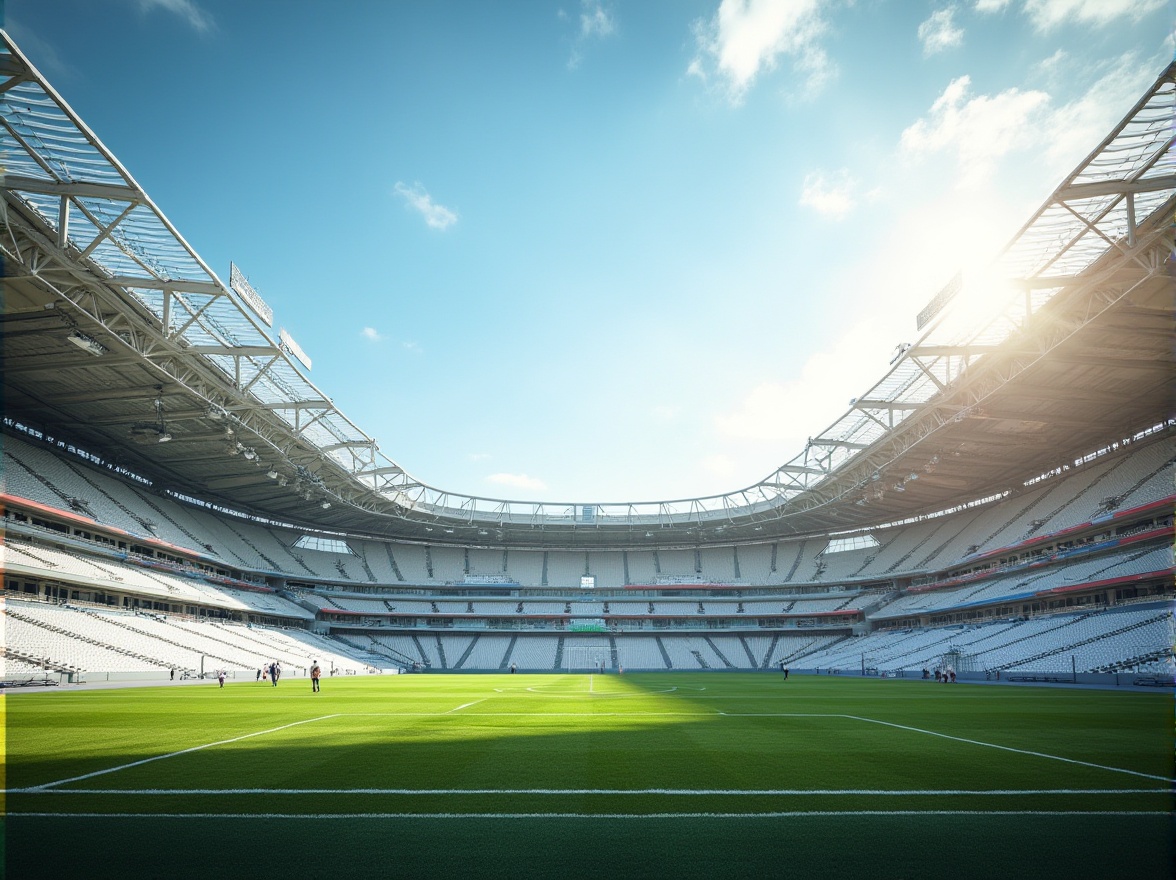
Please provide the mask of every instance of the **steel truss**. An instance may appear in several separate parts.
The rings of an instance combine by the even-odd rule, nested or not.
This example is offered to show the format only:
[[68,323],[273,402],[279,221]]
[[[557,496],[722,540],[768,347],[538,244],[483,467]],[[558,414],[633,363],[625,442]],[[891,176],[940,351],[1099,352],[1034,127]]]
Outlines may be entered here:
[[869,503],[871,488],[892,465],[949,426],[976,415],[993,395],[1149,280],[1163,273],[1173,246],[1171,217],[1176,207],[1176,166],[1172,124],[1176,65],[1169,67],[1105,140],[1060,186],[1005,248],[992,270],[1008,290],[1007,303],[989,320],[974,325],[957,319],[950,303],[896,359],[886,374],[792,459],[753,486],[716,496],[680,500],[599,504],[522,502],[445,492],[418,481],[387,456],[310,381],[297,358],[254,309],[207,266],[130,175],[0,30],[0,146],[5,158],[0,244],[9,277],[29,279],[51,294],[65,321],[82,323],[108,353],[105,363],[138,362],[190,396],[190,416],[203,415],[289,473],[295,491],[419,527],[414,534],[505,541],[545,530],[700,540],[704,531],[717,540],[727,528],[751,540],[769,524],[771,534],[788,534],[802,513]]

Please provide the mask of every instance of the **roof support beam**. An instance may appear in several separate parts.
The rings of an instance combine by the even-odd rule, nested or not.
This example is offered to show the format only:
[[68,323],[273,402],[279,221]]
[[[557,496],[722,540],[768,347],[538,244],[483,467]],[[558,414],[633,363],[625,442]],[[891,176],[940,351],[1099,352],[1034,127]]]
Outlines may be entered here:
[[161,279],[149,276],[144,277],[132,276],[115,276],[104,280],[108,283],[122,287],[161,290],[169,290],[173,292],[187,292],[215,296],[225,296],[225,290],[215,283],[181,279]]
[[[1073,184],[1057,192],[1057,199],[1062,202],[1076,200],[1097,198],[1109,195],[1132,195],[1176,188],[1176,175],[1164,175],[1131,181],[1103,181],[1081,184]],[[1165,150],[1160,150],[1157,155],[1162,155]]]
[[[129,214],[136,207],[136,203],[130,203],[114,220],[104,226],[90,218],[98,230],[97,234],[79,255],[79,260],[87,259],[91,254]],[[61,243],[61,247],[66,246]]]
[[109,184],[73,182],[61,182],[54,180],[44,180],[14,175],[5,175],[3,187],[10,190],[47,195],[57,195],[72,198],[97,198],[118,201],[129,201],[136,205],[142,201],[142,194],[129,186]]

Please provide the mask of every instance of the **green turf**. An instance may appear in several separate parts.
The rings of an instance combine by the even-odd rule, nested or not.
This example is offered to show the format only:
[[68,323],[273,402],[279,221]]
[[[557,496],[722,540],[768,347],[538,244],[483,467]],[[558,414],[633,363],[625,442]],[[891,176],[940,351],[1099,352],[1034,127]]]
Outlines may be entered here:
[[331,679],[317,696],[304,681],[101,691],[14,695],[7,697],[7,860],[12,877],[130,876],[371,876],[672,876],[918,876],[1167,877],[1172,874],[1172,695],[795,676],[786,683],[779,674],[675,675],[419,676]]

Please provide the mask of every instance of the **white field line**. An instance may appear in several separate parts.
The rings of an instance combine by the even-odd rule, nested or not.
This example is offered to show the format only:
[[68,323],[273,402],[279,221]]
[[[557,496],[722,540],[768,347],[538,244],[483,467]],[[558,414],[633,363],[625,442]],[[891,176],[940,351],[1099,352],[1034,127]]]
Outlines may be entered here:
[[[465,717],[737,717],[794,718],[842,718],[881,725],[979,746],[1126,774],[1166,782],[1172,781],[1165,777],[1038,752],[970,739],[866,717],[839,713],[730,713],[717,711],[706,713],[688,712],[604,713],[531,713],[501,712],[463,713]],[[8,790],[14,793],[40,793],[56,787],[152,762],[279,731],[295,726],[338,717],[440,717],[483,701],[477,700],[444,712],[416,713],[336,713],[296,722],[265,730],[144,759],[82,775],[27,788]]]
[[45,789],[9,789],[6,794],[159,796],[315,795],[464,796],[470,795],[508,796],[573,796],[594,795],[617,796],[704,796],[763,797],[850,796],[889,797],[969,797],[1131,795],[1171,794],[1169,788],[1133,789],[933,790],[828,789],[824,790],[792,789],[738,790],[716,789],[404,789],[382,788],[316,789],[249,788],[243,789]]
[[779,718],[846,718],[853,717],[838,713],[735,713],[716,710],[716,714],[725,717],[756,717]]
[[1083,766],[1167,782],[1172,782],[1168,777],[1083,761],[1045,753],[1006,746],[946,734],[924,729],[853,715],[846,715],[844,717],[881,725],[980,746]]
[[443,714],[450,714],[477,704],[484,701],[484,699],[481,699],[470,702],[464,704],[460,706],[454,708]]
[[[529,713],[509,712],[465,712],[462,717],[496,717],[517,718],[521,717],[532,718],[555,717],[589,718],[608,717],[687,717],[714,718],[724,713],[711,711],[707,712],[548,712]],[[340,713],[340,717],[437,717],[450,713],[424,712],[356,712],[352,713]],[[818,717],[845,717],[839,715],[815,716]],[[780,715],[771,717],[801,717]]]
[[278,813],[157,813],[7,812],[6,817],[61,819],[213,819],[308,820],[312,821],[377,819],[384,820],[506,819],[513,820],[598,820],[747,819],[883,817],[903,816],[924,818],[930,816],[964,817],[1170,817],[1169,811],[1098,811],[1024,810],[1000,811],[974,810],[856,810],[847,811],[702,812],[678,813],[567,813],[541,812],[517,813]]
[[152,762],[195,752],[215,746],[227,744],[313,722],[339,717],[338,713],[295,722],[277,727],[244,735],[147,758],[105,769],[32,787],[25,791],[44,791],[54,787],[111,773]]

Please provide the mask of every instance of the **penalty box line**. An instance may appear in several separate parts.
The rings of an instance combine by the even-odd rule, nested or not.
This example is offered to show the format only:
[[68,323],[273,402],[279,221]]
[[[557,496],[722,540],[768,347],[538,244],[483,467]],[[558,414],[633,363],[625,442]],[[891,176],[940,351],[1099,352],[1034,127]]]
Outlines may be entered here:
[[7,793],[32,793],[48,791],[58,786],[81,781],[131,768],[149,763],[199,751],[216,746],[228,744],[302,725],[337,717],[341,714],[336,713],[294,722],[265,730],[200,745],[164,754],[158,755],[81,775],[22,789],[10,789]]
[[[158,761],[276,732],[297,726],[342,717],[443,717],[484,701],[477,700],[442,712],[417,713],[413,712],[387,713],[335,713],[298,721],[272,728],[146,758],[89,773],[24,788],[3,790],[6,793],[37,793],[49,791],[59,786],[81,781]],[[640,714],[700,717],[716,717],[717,713],[462,713],[467,717],[516,717],[520,715],[531,717],[592,717]]]
[[1078,760],[1036,751],[1022,749],[956,736],[919,728],[860,716],[846,715],[845,717],[867,722],[970,744],[1036,757],[1059,761],[1071,764],[1172,783],[1168,777],[1140,772],[1127,769]]
[[833,717],[853,720],[890,727],[978,746],[1057,761],[1171,783],[1173,781],[1168,777],[1084,761],[1036,751],[1023,749],[951,735],[939,732],[851,714],[802,715],[769,713],[742,713],[718,712],[717,714],[727,717],[761,717],[765,718],[784,717]]
[[[602,715],[617,716],[737,717],[819,718],[842,718],[880,725],[983,747],[1052,760],[1171,783],[1167,777],[991,743],[861,716],[837,713],[730,713],[718,711],[713,713],[682,713],[672,712],[650,713],[462,713],[467,717],[598,717]],[[235,737],[155,756],[97,771],[22,789],[8,789],[6,793],[37,793],[49,791],[57,787],[161,760],[280,731],[305,724],[342,717],[441,717],[483,702],[479,700],[439,713],[333,713]]]

